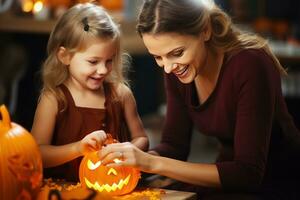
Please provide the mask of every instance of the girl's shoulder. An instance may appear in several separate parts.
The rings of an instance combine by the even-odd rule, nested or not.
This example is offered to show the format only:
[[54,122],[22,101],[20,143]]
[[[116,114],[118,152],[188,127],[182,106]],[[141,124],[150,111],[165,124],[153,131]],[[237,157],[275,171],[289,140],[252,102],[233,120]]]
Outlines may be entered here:
[[116,92],[118,96],[122,102],[125,102],[128,98],[133,97],[132,91],[131,90],[129,86],[123,83],[118,83],[120,84],[116,85]]
[[39,99],[38,106],[43,109],[43,108],[47,110],[51,110],[57,112],[58,108],[58,101],[56,97],[52,92],[48,91],[43,91],[40,96]]
[[56,95],[49,91],[43,91],[42,93],[41,91],[40,100],[40,101],[43,100],[48,102],[52,104],[57,104],[58,100],[57,102],[57,98]]

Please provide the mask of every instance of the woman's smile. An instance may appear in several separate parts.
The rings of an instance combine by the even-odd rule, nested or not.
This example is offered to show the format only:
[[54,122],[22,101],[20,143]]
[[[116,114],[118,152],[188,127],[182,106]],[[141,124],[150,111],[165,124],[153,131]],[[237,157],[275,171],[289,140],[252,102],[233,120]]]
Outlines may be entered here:
[[184,78],[188,73],[189,65],[184,65],[186,66],[179,67],[179,69],[174,71],[173,73],[179,78]]

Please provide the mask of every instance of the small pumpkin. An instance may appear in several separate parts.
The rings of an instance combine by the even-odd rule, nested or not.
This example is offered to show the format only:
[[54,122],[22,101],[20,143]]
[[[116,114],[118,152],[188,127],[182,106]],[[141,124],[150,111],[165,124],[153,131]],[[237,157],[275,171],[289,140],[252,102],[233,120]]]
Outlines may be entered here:
[[39,191],[42,181],[42,162],[41,157],[38,146],[35,141],[31,134],[18,124],[11,122],[9,114],[5,106],[3,104],[0,108],[0,112],[3,120],[0,120],[0,175],[0,199],[35,199]]
[[[82,159],[80,166],[79,172],[79,176],[81,184],[84,188],[89,188],[97,191],[103,193],[108,194],[113,196],[118,195],[122,195],[127,194],[134,190],[137,184],[140,177],[140,172],[137,168],[121,166],[113,167],[106,166],[101,164],[101,161],[98,156],[97,151],[92,153],[88,154]],[[116,159],[111,162],[122,162],[118,159]],[[109,137],[108,141],[113,142]]]

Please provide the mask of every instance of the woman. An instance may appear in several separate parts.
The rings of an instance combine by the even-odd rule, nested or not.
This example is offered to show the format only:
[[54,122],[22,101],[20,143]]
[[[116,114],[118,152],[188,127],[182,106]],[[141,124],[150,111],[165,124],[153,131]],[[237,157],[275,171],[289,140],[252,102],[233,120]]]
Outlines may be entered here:
[[[297,198],[297,190],[293,190],[298,180],[299,173],[300,143],[300,136],[287,109],[281,90],[280,75],[287,75],[285,71],[269,48],[266,41],[262,38],[242,32],[233,26],[229,17],[211,1],[181,0],[146,0],[139,15],[137,30],[149,52],[153,55],[158,65],[165,70],[165,86],[167,94],[167,115],[162,137],[161,143],[148,154],[140,151],[132,145],[128,143],[110,145],[102,149],[99,154],[104,159],[104,163],[118,156],[121,151],[125,161],[119,164],[134,166],[146,172],[156,173],[176,179],[180,181],[198,186],[197,190],[200,198],[240,199],[278,198]],[[185,161],[188,155],[190,147],[191,132],[193,126],[206,135],[217,137],[222,145],[217,161],[213,164],[191,163]]]

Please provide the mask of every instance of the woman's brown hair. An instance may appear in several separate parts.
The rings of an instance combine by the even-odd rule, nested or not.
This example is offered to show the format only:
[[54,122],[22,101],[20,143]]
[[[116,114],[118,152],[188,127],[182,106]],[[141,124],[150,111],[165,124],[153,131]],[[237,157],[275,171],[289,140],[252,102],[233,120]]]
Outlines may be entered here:
[[266,40],[257,35],[243,32],[233,25],[230,17],[211,0],[145,0],[138,18],[137,31],[141,36],[146,33],[148,34],[169,33],[176,33],[184,35],[189,35],[198,36],[207,26],[211,26],[212,32],[211,38],[208,42],[208,45],[213,48],[221,48],[225,53],[236,52],[246,48],[263,49],[272,59],[276,67],[280,73],[286,75],[286,70],[283,68],[278,60],[271,50]]

